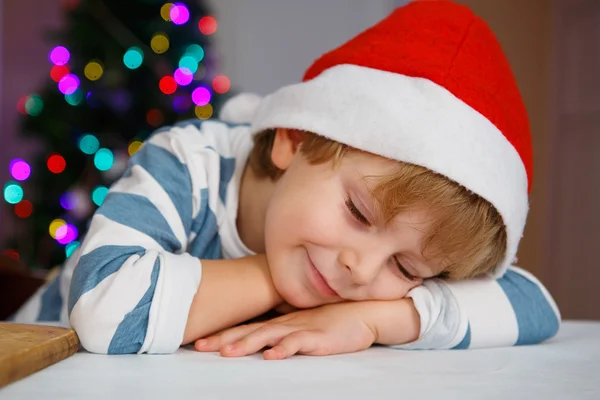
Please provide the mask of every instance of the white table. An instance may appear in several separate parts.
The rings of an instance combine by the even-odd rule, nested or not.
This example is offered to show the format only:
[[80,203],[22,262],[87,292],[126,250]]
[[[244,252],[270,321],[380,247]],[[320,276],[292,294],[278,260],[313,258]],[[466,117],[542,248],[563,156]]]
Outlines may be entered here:
[[564,323],[558,336],[540,345],[497,349],[458,351],[404,351],[375,347],[360,353],[326,357],[297,356],[284,361],[263,361],[260,355],[235,359],[221,358],[217,353],[203,354],[185,348],[172,355],[149,355],[105,356],[80,352],[68,359],[0,390],[0,400],[24,399],[85,399],[119,400],[124,399],[192,399],[197,400],[220,399],[361,399],[498,399],[600,399],[600,322],[569,322]]

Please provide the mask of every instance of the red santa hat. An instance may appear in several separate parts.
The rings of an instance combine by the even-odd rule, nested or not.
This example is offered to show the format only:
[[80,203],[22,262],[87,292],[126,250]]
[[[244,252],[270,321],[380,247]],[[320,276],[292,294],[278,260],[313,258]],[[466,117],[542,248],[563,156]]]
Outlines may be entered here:
[[532,179],[532,157],[531,140],[527,114],[514,78],[501,47],[487,24],[466,7],[447,1],[415,1],[397,9],[385,19],[344,44],[318,58],[305,73],[303,82],[284,87],[261,100],[253,117],[251,130],[255,133],[268,128],[283,127],[310,131],[356,148],[392,159],[420,165],[445,176],[489,201],[501,214],[507,230],[507,250],[503,260],[494,271],[495,276],[502,275],[515,257],[528,212],[528,194]]

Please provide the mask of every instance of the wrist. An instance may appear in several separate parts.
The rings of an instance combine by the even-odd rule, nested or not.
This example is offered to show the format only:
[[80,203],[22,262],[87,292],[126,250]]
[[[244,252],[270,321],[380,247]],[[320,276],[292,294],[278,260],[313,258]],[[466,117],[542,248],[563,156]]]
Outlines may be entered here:
[[399,300],[383,301],[369,301],[365,314],[365,321],[375,333],[376,338],[375,343],[383,345],[397,345],[404,344],[416,341],[419,337],[420,333],[420,317],[412,299],[408,298],[404,298]]

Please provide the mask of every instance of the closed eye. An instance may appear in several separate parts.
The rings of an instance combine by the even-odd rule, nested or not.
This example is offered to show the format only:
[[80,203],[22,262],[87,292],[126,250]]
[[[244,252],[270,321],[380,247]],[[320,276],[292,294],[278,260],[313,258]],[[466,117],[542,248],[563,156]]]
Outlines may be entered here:
[[409,273],[404,266],[400,263],[396,256],[392,257],[395,263],[399,270],[409,281],[413,281],[417,280],[417,277],[414,276]]
[[349,210],[354,217],[356,219],[362,224],[368,227],[372,226],[371,225],[364,215],[358,209],[349,197],[348,197],[345,202],[346,205]]

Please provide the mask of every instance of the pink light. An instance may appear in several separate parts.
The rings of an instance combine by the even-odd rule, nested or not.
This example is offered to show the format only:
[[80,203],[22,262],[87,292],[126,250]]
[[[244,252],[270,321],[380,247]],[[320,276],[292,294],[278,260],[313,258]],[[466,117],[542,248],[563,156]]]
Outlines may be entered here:
[[31,171],[30,165],[23,160],[19,159],[13,159],[9,166],[10,172],[14,179],[19,181],[23,181],[29,178]]
[[78,232],[76,227],[70,224],[66,224],[59,227],[56,232],[56,240],[61,244],[65,245],[78,238]]
[[51,52],[49,56],[51,62],[58,66],[64,65],[68,62],[70,58],[70,54],[69,52],[65,47],[61,46],[56,46]]
[[179,68],[174,72],[174,77],[177,83],[182,86],[186,86],[190,84],[191,83],[193,79],[193,75],[189,69],[187,68]]
[[67,74],[60,80],[58,85],[59,89],[63,94],[68,95],[72,94],[78,89],[80,82],[79,78],[73,74]]
[[175,3],[171,8],[170,13],[170,17],[173,22],[177,25],[181,25],[186,23],[189,19],[189,12],[186,6],[182,3]]
[[211,94],[209,90],[206,88],[201,86],[197,88],[192,92],[192,100],[195,104],[199,106],[203,106],[209,103],[211,99]]

